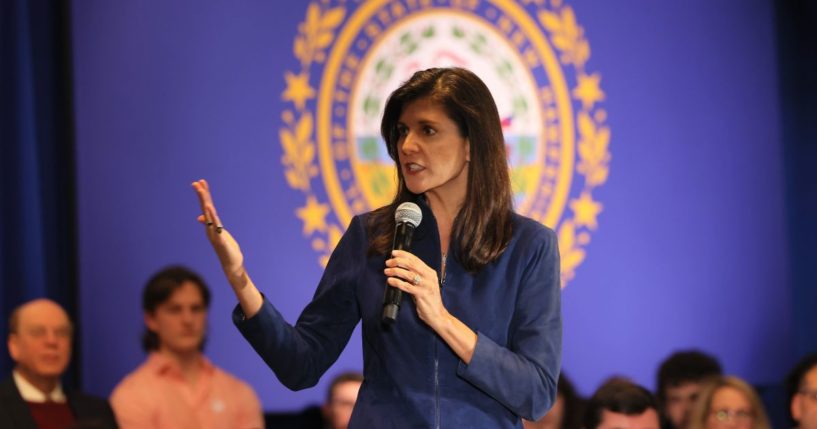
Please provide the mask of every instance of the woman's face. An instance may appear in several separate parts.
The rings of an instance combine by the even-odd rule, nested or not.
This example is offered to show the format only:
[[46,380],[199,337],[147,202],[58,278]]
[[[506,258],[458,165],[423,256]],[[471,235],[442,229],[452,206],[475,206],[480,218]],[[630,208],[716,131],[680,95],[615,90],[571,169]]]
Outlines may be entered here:
[[408,104],[404,107],[397,126],[400,133],[398,144],[398,158],[407,188],[413,193],[418,194],[428,193],[447,201],[461,202],[465,196],[467,188],[468,167],[470,159],[469,144],[467,139],[461,135],[458,126],[446,113],[442,107],[428,98],[422,98]]
[[753,427],[755,422],[754,411],[749,400],[741,391],[729,386],[725,386],[716,390],[711,403],[709,415],[707,416],[706,429],[749,429]]

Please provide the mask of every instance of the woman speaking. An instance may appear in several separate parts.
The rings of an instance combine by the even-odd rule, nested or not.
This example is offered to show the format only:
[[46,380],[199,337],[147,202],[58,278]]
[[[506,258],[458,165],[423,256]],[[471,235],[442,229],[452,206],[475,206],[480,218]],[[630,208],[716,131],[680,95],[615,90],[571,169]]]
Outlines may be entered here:
[[[341,353],[358,322],[362,320],[363,365],[364,379],[350,422],[350,428],[414,427],[431,428],[521,428],[521,417],[536,421],[554,402],[561,357],[560,277],[558,247],[554,231],[513,212],[509,170],[499,115],[487,86],[472,72],[459,68],[437,68],[418,72],[389,96],[380,129],[397,171],[398,189],[391,205],[354,217],[330,258],[313,298],[294,325],[288,323],[252,282],[244,267],[241,249],[218,217],[208,185],[204,179],[193,183],[203,209],[200,219],[239,302],[233,314],[234,323],[283,384],[294,390],[313,386]],[[393,250],[398,223],[394,218],[398,207],[407,202],[414,203],[422,219],[411,234],[411,250]],[[391,324],[383,322],[384,294],[393,287],[404,296]]]

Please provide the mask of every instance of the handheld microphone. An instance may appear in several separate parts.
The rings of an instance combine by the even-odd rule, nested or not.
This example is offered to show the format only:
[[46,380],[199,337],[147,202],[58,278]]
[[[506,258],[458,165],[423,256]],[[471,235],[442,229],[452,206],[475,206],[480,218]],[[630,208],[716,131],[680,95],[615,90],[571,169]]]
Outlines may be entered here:
[[[411,244],[414,230],[420,223],[422,219],[422,212],[417,204],[410,202],[406,202],[399,205],[395,212],[395,217],[396,225],[393,242],[392,250],[401,250],[410,251]],[[382,317],[381,321],[390,324],[395,322],[398,314],[402,299],[402,292],[400,289],[387,285],[384,298]]]

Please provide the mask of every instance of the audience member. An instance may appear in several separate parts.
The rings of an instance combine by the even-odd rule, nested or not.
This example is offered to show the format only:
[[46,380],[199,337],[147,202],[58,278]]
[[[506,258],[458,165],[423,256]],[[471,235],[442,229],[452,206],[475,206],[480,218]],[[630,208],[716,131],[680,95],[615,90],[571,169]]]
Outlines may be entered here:
[[75,392],[63,390],[60,380],[70,361],[72,349],[73,326],[66,312],[55,302],[45,299],[38,299],[22,305],[13,311],[9,320],[8,351],[16,364],[11,377],[0,383],[0,426],[18,429],[53,428],[68,428],[82,425],[103,428],[117,428],[112,410],[106,400]]
[[786,385],[790,415],[796,429],[817,429],[817,353],[804,356],[795,366],[787,377],[786,381]]
[[694,405],[698,395],[707,378],[722,375],[721,364],[714,357],[696,350],[687,350],[674,353],[661,363],[657,375],[657,390],[656,394],[660,413],[666,429],[681,429],[685,427],[688,420],[690,411]]
[[152,428],[241,429],[263,427],[263,416],[259,400],[250,386],[215,366],[204,356],[203,351],[210,298],[210,292],[201,278],[195,273],[183,267],[169,267],[155,274],[148,282],[143,293],[143,307],[146,329],[143,339],[143,348],[150,353],[145,362],[120,382],[111,396],[111,403],[122,429]]
[[526,429],[580,429],[582,424],[583,406],[583,400],[576,392],[574,387],[563,371],[561,371],[557,386],[557,396],[556,401],[553,406],[544,417],[535,422],[523,420],[523,427]]
[[584,415],[584,429],[658,429],[660,425],[656,401],[651,392],[643,387],[623,378],[613,378],[604,383],[594,394],[587,403]]
[[357,372],[347,372],[339,375],[333,379],[328,389],[326,402],[322,407],[322,412],[325,422],[326,429],[347,429],[357,397],[360,388],[363,381],[363,375]]
[[718,376],[710,379],[702,389],[689,417],[689,422],[685,429],[714,429],[729,428],[752,429],[771,429],[770,424],[763,406],[759,397],[753,388],[745,382],[735,376]]

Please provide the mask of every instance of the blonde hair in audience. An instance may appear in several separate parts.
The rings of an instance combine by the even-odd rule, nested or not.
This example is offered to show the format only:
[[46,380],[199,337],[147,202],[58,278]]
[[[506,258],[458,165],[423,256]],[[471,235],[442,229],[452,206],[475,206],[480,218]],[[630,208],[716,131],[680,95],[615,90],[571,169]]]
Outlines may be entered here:
[[699,396],[691,412],[689,424],[685,429],[705,429],[707,421],[712,411],[711,406],[714,396],[718,390],[725,387],[729,387],[741,392],[748,401],[752,409],[753,421],[752,429],[772,429],[763,405],[754,388],[744,381],[737,377],[733,376],[718,376],[710,378],[699,394]]

